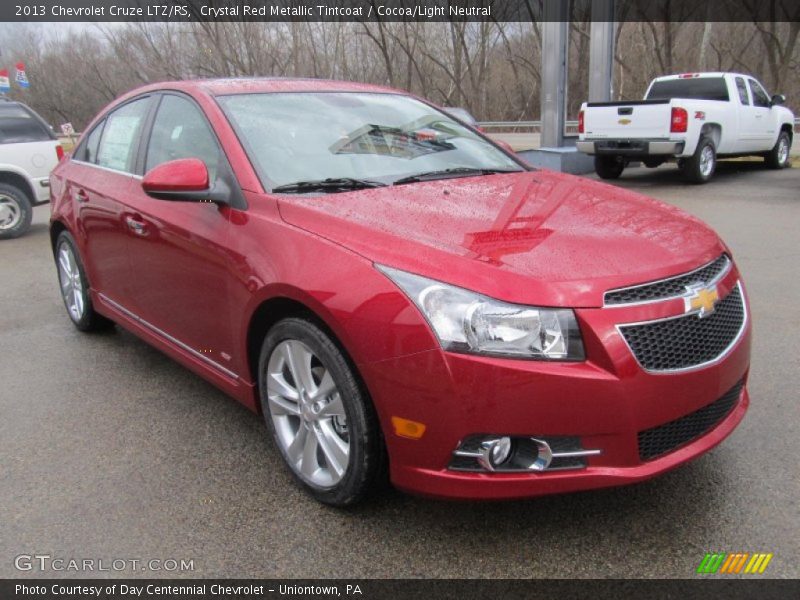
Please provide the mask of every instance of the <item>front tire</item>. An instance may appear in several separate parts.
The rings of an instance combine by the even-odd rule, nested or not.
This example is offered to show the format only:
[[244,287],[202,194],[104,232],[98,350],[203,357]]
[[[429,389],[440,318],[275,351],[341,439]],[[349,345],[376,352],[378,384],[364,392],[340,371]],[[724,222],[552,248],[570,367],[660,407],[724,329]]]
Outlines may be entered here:
[[99,314],[94,310],[89,291],[88,280],[73,237],[66,231],[62,231],[57,237],[55,255],[61,293],[68,315],[74,324],[80,331],[87,332],[103,330],[113,326],[113,322]]
[[299,318],[288,318],[278,322],[269,331],[263,343],[259,361],[258,381],[263,414],[283,459],[294,477],[308,493],[324,504],[342,507],[356,503],[373,487],[383,469],[383,444],[379,425],[371,403],[342,352],[327,333],[310,320]]
[[774,147],[765,157],[766,166],[772,169],[781,169],[787,167],[789,164],[789,155],[791,144],[791,139],[788,132],[782,131],[779,136]]
[[708,182],[713,176],[715,172],[717,162],[715,146],[713,140],[707,137],[702,137],[698,143],[695,153],[690,158],[685,158],[681,166],[684,176],[690,183],[701,184]]
[[619,178],[624,170],[625,166],[625,162],[623,158],[619,156],[595,156],[594,163],[596,174],[602,179],[609,180]]
[[0,183],[0,239],[10,239],[18,237],[27,232],[31,225],[33,209],[27,194],[14,185]]

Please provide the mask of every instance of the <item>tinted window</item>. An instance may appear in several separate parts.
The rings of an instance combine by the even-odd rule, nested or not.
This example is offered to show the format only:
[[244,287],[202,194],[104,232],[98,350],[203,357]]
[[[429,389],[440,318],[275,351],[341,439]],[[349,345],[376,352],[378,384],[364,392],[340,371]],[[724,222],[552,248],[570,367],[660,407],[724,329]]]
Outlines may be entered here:
[[187,99],[173,95],[165,95],[161,101],[153,126],[146,157],[146,171],[164,162],[184,158],[198,158],[206,164],[212,182],[215,178],[221,154],[218,144],[205,117],[193,102]]
[[703,78],[672,79],[655,82],[647,95],[647,100],[666,100],[674,98],[681,98],[728,101],[729,97],[726,83],[723,77],[707,77]]
[[80,151],[76,155],[79,159],[87,162],[96,163],[97,159],[97,153],[102,132],[104,126],[104,122],[101,122],[92,130],[86,138]]
[[748,93],[744,79],[740,77],[735,78],[738,93],[742,105],[749,105]]
[[97,165],[121,171],[133,172],[136,145],[150,102],[150,98],[143,98],[129,103],[116,110],[107,117],[97,153]]
[[18,104],[0,102],[0,143],[18,143],[51,140],[53,136],[46,126],[29,111],[24,107]]
[[770,99],[759,83],[752,79],[748,79],[753,99],[753,105],[760,107],[771,107]]

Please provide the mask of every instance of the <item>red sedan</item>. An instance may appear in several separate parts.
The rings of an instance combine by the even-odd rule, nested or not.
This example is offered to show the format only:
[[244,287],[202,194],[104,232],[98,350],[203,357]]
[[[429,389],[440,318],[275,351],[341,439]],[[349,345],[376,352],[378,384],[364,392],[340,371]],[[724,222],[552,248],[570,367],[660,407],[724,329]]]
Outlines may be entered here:
[[315,80],[243,79],[163,83],[134,90],[109,106],[91,124],[73,154],[53,171],[51,236],[62,294],[70,319],[83,332],[119,323],[263,416],[291,473],[317,499],[336,506],[356,502],[387,473],[397,488],[432,496],[458,498],[513,498],[631,483],[659,474],[704,453],[730,434],[747,411],[750,328],[745,291],[728,247],[704,223],[672,207],[602,183],[531,168],[479,132],[419,98],[381,87]]

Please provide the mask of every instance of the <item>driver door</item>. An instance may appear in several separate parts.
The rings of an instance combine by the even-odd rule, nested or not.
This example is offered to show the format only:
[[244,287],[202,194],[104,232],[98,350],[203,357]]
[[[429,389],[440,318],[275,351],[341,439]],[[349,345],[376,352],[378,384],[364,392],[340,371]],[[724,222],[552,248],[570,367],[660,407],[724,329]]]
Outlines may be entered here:
[[[128,203],[132,213],[127,216],[137,223],[130,236],[129,251],[137,314],[160,333],[229,376],[234,376],[235,349],[230,320],[228,293],[232,275],[226,241],[230,232],[230,208],[208,203],[159,200],[148,196],[139,184]],[[224,154],[203,112],[189,97],[175,93],[162,94],[149,133],[144,140],[144,173],[161,163],[180,158],[198,158],[206,164],[212,187],[221,165],[227,165]]]

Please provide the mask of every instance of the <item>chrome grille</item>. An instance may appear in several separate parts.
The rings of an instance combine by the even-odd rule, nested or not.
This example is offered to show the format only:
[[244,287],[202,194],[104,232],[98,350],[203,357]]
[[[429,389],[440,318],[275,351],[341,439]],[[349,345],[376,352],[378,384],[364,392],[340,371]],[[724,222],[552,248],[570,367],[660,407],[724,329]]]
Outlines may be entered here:
[[682,316],[644,323],[618,326],[620,331],[639,364],[647,371],[673,371],[693,368],[712,362],[727,353],[742,333],[746,322],[746,311],[740,285],[737,285],[716,307],[714,312],[702,318],[693,313]]
[[743,387],[743,381],[740,381],[730,390],[716,401],[694,412],[667,423],[638,433],[639,454],[642,461],[650,460],[672,451],[701,436],[709,431],[727,416],[731,412],[739,398]]
[[724,254],[712,262],[691,272],[666,279],[606,292],[604,296],[604,305],[620,305],[659,301],[671,298],[679,297],[685,294],[687,287],[699,283],[708,284],[720,278],[730,269],[731,262],[728,256]]

